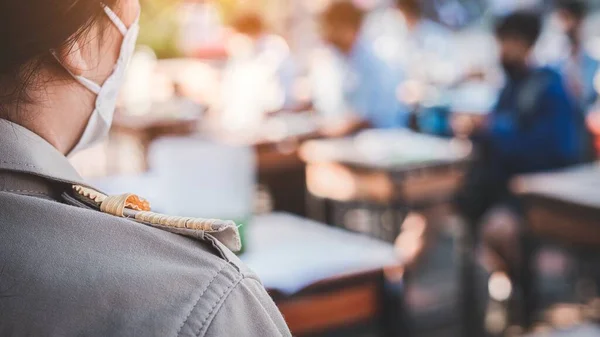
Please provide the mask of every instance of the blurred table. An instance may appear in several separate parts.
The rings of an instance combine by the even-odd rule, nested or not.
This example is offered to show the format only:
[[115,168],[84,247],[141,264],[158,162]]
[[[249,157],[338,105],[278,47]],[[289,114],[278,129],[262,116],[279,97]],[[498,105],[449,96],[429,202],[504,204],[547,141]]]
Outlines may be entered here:
[[537,244],[539,239],[549,239],[580,253],[596,252],[600,251],[600,163],[594,163],[552,173],[537,174],[518,177],[513,183],[513,190],[521,197],[525,209],[527,226],[524,232],[523,240],[523,259],[521,275],[521,281],[523,289],[525,310],[524,315],[524,324],[529,327],[534,321],[535,310],[538,303],[536,293],[536,270],[532,262],[537,252]]
[[305,165],[298,155],[298,149],[304,141],[320,137],[320,124],[317,116],[310,112],[304,113],[282,113],[266,118],[257,128],[237,130],[223,130],[217,127],[209,127],[201,132],[208,137],[216,141],[238,144],[247,144],[254,147],[257,157],[259,182],[266,187],[273,200],[273,207],[275,211],[287,212],[302,216],[306,214],[305,206],[306,202]]
[[[194,133],[197,129],[200,117],[187,115],[175,116],[150,115],[146,116],[133,116],[122,114],[116,114],[113,123],[111,130],[111,140],[116,138],[117,142],[129,140],[139,144],[141,152],[142,169],[147,170],[147,157],[150,144],[155,140],[161,137],[172,136],[185,136]],[[118,155],[110,155],[111,158],[118,158]]]
[[387,336],[384,320],[384,268],[400,268],[400,261],[396,258],[392,245],[302,218],[282,213],[276,213],[256,217],[247,228],[247,244],[246,251],[241,257],[259,276],[285,317],[287,322],[295,336],[333,335],[348,336],[360,333],[374,333],[374,336]]
[[470,128],[481,124],[485,121],[492,110],[497,100],[498,90],[492,86],[480,83],[468,83],[448,92],[449,104],[451,112],[450,123],[451,128],[456,136],[463,137],[468,137],[468,134],[461,134],[461,128]]
[[255,146],[257,152],[260,172],[272,172],[287,168],[300,166],[304,167],[303,163],[298,156],[298,150],[302,142],[320,137],[320,125],[318,117],[310,112],[304,113],[281,113],[266,119],[262,124],[255,132],[249,142]]
[[431,86],[416,108],[416,122],[419,130],[427,134],[440,135],[453,135],[457,121],[463,124],[469,123],[475,125],[480,124],[492,110],[497,99],[498,91],[494,86],[478,80],[458,83],[454,86],[444,88],[442,87]]
[[552,331],[546,331],[529,335],[526,337],[593,337],[600,336],[600,326],[591,324],[584,325],[567,329],[563,329]]
[[[171,116],[164,116],[160,114],[152,114],[145,116],[116,115],[113,124],[112,135],[117,141],[131,139],[140,147],[142,166],[146,170],[149,164],[147,159],[149,146],[153,141],[161,137],[172,136],[186,136],[197,134],[212,141],[219,142],[248,145],[254,148],[257,158],[259,182],[266,186],[272,197],[275,210],[289,212],[300,215],[305,215],[306,192],[305,179],[305,164],[298,156],[298,148],[303,141],[319,137],[319,123],[312,113],[284,113],[267,118],[258,128],[251,130],[225,130],[212,126],[210,119],[206,118],[200,124],[200,116],[191,115]],[[120,158],[116,155],[110,155],[109,158]],[[115,175],[120,172],[110,172]],[[159,108],[163,105],[155,105]]]
[[467,82],[453,89],[446,92],[449,107],[452,112],[475,116],[484,116],[493,110],[495,103],[496,103],[499,92],[498,88],[484,82],[475,81],[471,82]]
[[[403,130],[368,130],[353,137],[338,139],[318,140],[306,142],[301,148],[300,155],[307,163],[307,186],[312,195],[325,203],[329,201],[345,203],[369,203],[389,206],[393,208],[421,208],[445,202],[451,197],[461,183],[465,165],[470,156],[471,146],[469,142],[435,137]],[[328,223],[339,223],[332,220],[327,207],[313,202],[311,217],[322,219]],[[392,228],[390,233],[377,236],[389,241],[395,239],[396,230]]]

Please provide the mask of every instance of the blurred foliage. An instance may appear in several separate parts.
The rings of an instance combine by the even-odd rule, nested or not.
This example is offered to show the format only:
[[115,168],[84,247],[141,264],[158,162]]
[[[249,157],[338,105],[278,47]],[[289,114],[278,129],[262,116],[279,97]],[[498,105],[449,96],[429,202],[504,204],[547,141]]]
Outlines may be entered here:
[[219,1],[215,1],[218,3],[219,9],[223,23],[228,24],[231,22],[235,14],[236,8],[237,10],[239,0],[217,0]]
[[150,46],[159,58],[166,58],[177,57],[181,55],[178,45],[179,31],[179,14],[178,12],[180,0],[141,0],[142,10],[140,21],[140,32],[138,40],[138,44]]
[[[181,2],[182,4],[186,0],[141,0],[142,7],[142,11],[140,19],[140,33],[138,43],[142,45],[147,45],[153,49],[159,58],[168,58],[181,56],[181,52],[179,48],[178,43],[180,28],[180,15],[179,11]],[[222,22],[226,24],[230,23],[242,0],[213,0],[220,13]],[[194,2],[203,2],[197,0]]]

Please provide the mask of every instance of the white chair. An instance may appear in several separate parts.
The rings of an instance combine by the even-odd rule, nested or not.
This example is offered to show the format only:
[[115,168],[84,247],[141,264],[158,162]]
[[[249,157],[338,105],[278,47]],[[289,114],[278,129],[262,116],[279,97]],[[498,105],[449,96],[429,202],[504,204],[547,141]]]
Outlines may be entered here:
[[256,166],[254,152],[252,148],[245,146],[234,146],[212,142],[196,137],[161,138],[151,145],[148,158],[150,172],[156,181],[160,195],[160,204],[162,212],[173,215],[210,218],[221,218],[243,222],[250,217],[253,209],[253,198],[256,181]]

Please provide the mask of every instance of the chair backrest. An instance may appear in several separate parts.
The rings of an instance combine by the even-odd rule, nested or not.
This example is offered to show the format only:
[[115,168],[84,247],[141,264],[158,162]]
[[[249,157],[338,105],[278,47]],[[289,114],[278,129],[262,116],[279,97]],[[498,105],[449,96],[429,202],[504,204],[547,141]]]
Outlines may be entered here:
[[175,137],[159,139],[151,145],[148,158],[149,168],[157,183],[161,197],[159,201],[162,212],[174,215],[211,218],[223,218],[235,220],[246,218],[251,215],[253,208],[253,197],[256,180],[256,169],[254,152],[252,148],[245,146],[232,146],[213,142],[194,137]]

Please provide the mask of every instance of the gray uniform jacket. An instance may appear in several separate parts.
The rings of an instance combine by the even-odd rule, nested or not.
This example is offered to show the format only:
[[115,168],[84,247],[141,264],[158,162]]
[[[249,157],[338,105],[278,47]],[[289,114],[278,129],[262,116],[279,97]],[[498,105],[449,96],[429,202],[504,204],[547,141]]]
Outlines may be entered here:
[[15,124],[0,120],[0,336],[287,336],[291,336],[286,323],[256,276],[241,263],[233,253],[211,235],[180,235],[142,223],[106,214],[74,201],[71,195],[73,184],[85,184],[64,156],[39,136]]

